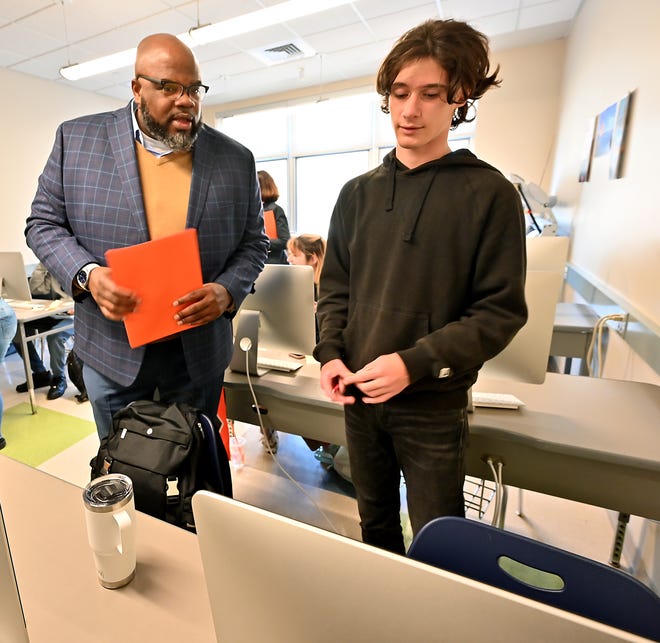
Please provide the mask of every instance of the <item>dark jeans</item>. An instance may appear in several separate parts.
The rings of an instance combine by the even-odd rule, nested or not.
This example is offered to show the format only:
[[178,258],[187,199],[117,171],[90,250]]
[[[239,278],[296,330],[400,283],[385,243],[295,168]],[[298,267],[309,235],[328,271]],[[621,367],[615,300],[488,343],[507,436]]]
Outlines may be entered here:
[[100,440],[109,435],[112,425],[112,415],[134,400],[158,400],[169,403],[186,402],[203,411],[211,417],[216,417],[223,383],[221,379],[196,384],[191,381],[188,374],[180,338],[152,344],[147,347],[145,357],[137,377],[133,384],[125,387],[118,384],[87,365],[83,365],[83,377],[91,404]]
[[345,407],[346,432],[352,479],[356,492],[364,542],[404,555],[405,551],[400,518],[400,472],[403,472],[406,484],[408,509],[414,535],[431,519],[446,515],[465,516],[463,490],[465,471],[465,453],[468,437],[467,413],[465,409],[445,410],[439,409],[436,394],[420,394],[394,398],[383,404],[367,405],[360,402]]

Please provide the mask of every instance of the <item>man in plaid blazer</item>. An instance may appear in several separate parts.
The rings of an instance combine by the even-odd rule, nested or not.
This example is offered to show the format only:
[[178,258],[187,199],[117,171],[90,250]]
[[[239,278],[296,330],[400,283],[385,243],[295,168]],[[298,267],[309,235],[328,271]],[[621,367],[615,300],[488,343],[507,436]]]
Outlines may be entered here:
[[[198,66],[192,52],[172,34],[157,34],[145,38],[138,46],[131,104],[117,111],[81,117],[64,123],[57,130],[55,144],[40,179],[26,228],[27,244],[75,300],[75,350],[84,363],[84,377],[101,439],[110,431],[112,413],[135,399],[151,399],[156,392],[167,401],[187,401],[215,416],[224,374],[230,359],[233,345],[231,319],[263,267],[268,248],[253,155],[245,147],[201,122],[201,100],[208,88],[201,84]],[[116,285],[105,262],[105,251],[149,241],[152,228],[159,226],[160,209],[144,207],[154,195],[170,210],[171,196],[182,202],[179,228],[197,228],[204,286],[178,299],[185,307],[176,317],[183,331],[172,339],[130,349],[122,319],[140,302],[137,294]],[[158,158],[172,152],[192,156],[187,178],[191,189],[175,196],[167,184],[156,194],[143,194],[144,166],[138,156],[145,150]]]

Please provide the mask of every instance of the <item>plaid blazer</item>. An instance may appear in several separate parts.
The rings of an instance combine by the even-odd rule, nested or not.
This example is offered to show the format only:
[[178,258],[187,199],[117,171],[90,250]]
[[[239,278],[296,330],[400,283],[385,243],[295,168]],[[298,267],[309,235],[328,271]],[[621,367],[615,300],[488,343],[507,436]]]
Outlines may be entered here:
[[[107,249],[129,246],[149,240],[140,182],[130,104],[120,110],[77,118],[59,126],[53,148],[40,179],[25,230],[28,245],[70,295],[76,273],[88,262],[104,264]],[[265,261],[268,246],[253,155],[249,150],[220,132],[203,125],[194,147],[192,179],[186,227],[197,228],[204,282],[215,281],[228,289],[238,307],[249,292]],[[145,347],[130,349],[123,323],[110,321],[103,316],[92,297],[86,296],[75,304],[75,349],[85,363],[124,387],[134,381],[142,363]],[[224,315],[211,323],[184,331],[181,335],[189,373],[195,383],[221,378],[231,358],[232,346],[231,319]]]

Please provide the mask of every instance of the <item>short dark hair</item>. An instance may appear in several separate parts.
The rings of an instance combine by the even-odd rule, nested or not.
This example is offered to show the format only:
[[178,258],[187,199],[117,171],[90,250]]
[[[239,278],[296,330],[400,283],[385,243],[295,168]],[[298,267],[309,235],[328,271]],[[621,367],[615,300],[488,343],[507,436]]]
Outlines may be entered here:
[[464,22],[452,20],[428,20],[405,33],[396,43],[381,65],[377,75],[376,87],[378,92],[383,98],[381,108],[383,112],[389,113],[389,100],[392,86],[396,77],[404,66],[412,62],[427,58],[435,60],[446,72],[448,77],[447,103],[467,102],[456,110],[452,118],[452,130],[463,122],[470,122],[474,117],[468,118],[468,113],[474,101],[482,97],[487,90],[494,86],[499,86],[501,82],[497,77],[499,65],[492,74],[488,75],[490,69],[488,39],[484,34],[476,30]]
[[260,187],[262,201],[264,204],[277,201],[280,195],[274,180],[269,173],[261,169],[257,174]]

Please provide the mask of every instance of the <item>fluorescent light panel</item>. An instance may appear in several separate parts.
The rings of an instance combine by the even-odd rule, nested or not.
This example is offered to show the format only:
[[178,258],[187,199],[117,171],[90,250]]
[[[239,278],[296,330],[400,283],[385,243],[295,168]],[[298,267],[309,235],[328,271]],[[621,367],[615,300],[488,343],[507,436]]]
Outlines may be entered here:
[[[176,36],[189,46],[202,45],[261,29],[270,26],[325,11],[349,3],[356,0],[288,0],[278,4],[216,23],[192,29]],[[59,72],[64,78],[74,81],[132,65],[135,61],[136,47],[85,62],[62,67]]]

